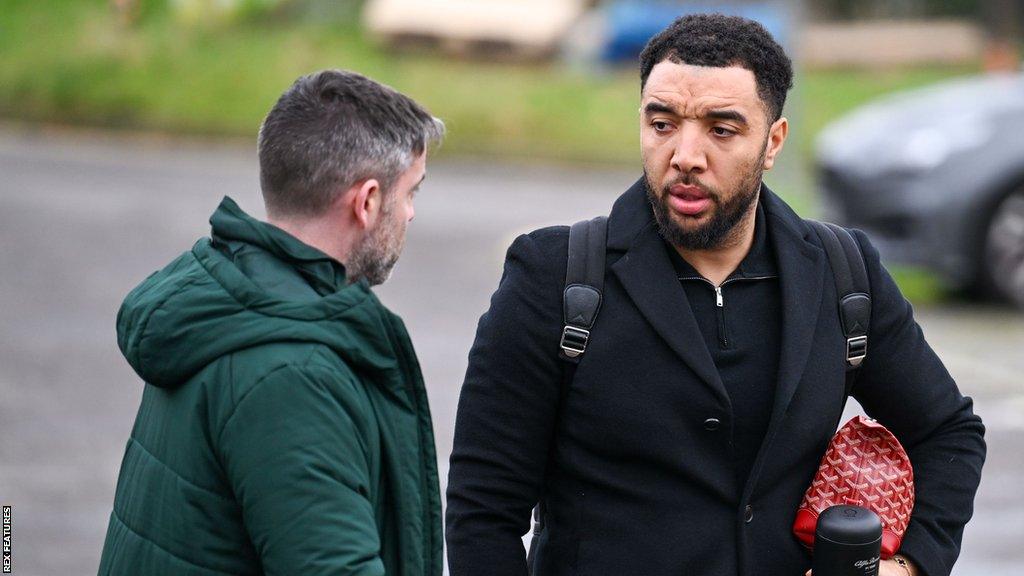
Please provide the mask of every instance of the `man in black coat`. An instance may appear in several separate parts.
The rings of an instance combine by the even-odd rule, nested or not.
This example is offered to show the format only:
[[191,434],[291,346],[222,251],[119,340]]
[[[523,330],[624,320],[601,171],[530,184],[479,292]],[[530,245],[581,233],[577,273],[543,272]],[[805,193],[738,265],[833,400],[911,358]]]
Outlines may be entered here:
[[[447,539],[452,576],[525,576],[528,569],[521,536],[528,531],[532,507],[542,501],[546,512],[532,567],[535,576],[802,574],[810,567],[810,556],[792,534],[794,515],[841,417],[846,396],[846,341],[837,310],[837,291],[827,255],[813,229],[762,184],[762,172],[771,168],[787,137],[788,123],[781,113],[792,78],[790,59],[759,24],[741,18],[703,15],[683,17],[650,41],[641,58],[641,141],[645,175],[616,201],[609,216],[603,303],[582,359],[574,369],[559,356],[568,228],[547,228],[519,237],[509,249],[501,282],[480,322],[460,400],[448,486]],[[958,555],[964,525],[969,520],[985,454],[983,425],[921,333],[911,310],[865,235],[855,231],[867,267],[873,303],[867,355],[852,392],[868,413],[889,428],[907,449],[915,471],[917,501],[898,559],[881,562],[881,575],[948,575]]]

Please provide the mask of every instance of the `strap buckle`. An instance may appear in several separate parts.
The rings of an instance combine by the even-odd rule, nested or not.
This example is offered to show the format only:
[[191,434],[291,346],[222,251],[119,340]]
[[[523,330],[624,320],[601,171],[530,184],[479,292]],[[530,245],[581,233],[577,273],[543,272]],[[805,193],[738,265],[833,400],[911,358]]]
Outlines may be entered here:
[[590,331],[570,325],[565,325],[560,343],[560,347],[567,357],[574,358],[584,353],[589,339]]
[[860,336],[847,339],[847,344],[846,359],[849,364],[854,367],[860,366],[866,356],[867,348],[867,336]]

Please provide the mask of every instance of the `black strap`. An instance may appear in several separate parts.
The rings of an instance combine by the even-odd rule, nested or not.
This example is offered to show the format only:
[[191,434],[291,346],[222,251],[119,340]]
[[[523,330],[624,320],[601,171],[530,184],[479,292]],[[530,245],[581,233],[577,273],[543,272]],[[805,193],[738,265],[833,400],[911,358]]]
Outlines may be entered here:
[[[590,332],[596,321],[603,297],[607,236],[607,217],[603,216],[578,222],[570,226],[565,284],[563,295],[563,320],[564,324],[559,355],[566,363],[559,393],[559,402],[556,413],[560,416],[566,393],[574,375],[576,366],[586,350]],[[528,573],[533,574],[538,542],[545,525],[545,508],[543,494],[533,512],[532,536],[527,557]]]
[[565,287],[563,294],[563,317],[564,325],[560,346],[560,356],[566,361],[578,363],[589,341],[589,335],[600,310],[605,270],[605,258],[607,235],[607,217],[601,217],[578,222],[570,226]]
[[864,259],[856,239],[845,229],[834,224],[807,220],[821,240],[831,265],[838,295],[838,307],[846,342],[847,380],[846,388],[847,396],[851,393],[857,369],[861,366],[867,354],[867,338],[869,331],[871,311],[870,287]]

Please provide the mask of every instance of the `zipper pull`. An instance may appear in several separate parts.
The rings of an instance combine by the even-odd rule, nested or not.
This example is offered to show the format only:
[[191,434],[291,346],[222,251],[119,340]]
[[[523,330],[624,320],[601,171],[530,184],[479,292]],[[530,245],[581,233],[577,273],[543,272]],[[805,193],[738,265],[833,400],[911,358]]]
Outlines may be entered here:
[[721,286],[715,286],[716,298],[716,303],[717,307],[724,307],[724,300],[722,292]]

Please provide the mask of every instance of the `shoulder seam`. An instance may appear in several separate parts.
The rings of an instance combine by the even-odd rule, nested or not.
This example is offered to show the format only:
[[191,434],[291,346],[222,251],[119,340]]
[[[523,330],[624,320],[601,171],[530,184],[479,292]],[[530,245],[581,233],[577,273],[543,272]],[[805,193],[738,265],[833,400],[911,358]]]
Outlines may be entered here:
[[[218,431],[216,437],[217,441],[215,445],[220,446],[223,433],[234,417],[240,405],[258,388],[271,377],[284,370],[289,369],[299,372],[304,368],[308,367],[311,357],[318,351],[318,347],[314,346],[305,357],[300,360],[283,363],[271,369],[257,379],[257,380],[243,395],[233,402],[233,406],[230,413]],[[234,379],[234,373],[231,374],[233,389],[235,384]],[[229,355],[233,361],[234,353]]]

